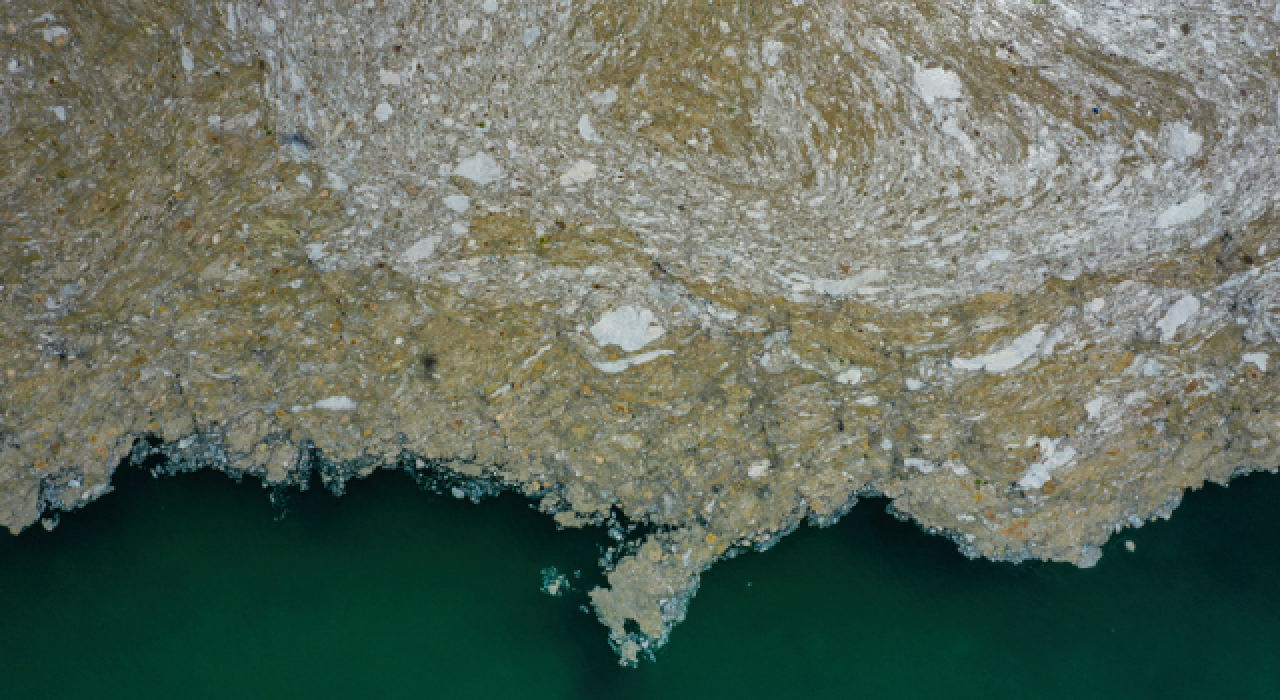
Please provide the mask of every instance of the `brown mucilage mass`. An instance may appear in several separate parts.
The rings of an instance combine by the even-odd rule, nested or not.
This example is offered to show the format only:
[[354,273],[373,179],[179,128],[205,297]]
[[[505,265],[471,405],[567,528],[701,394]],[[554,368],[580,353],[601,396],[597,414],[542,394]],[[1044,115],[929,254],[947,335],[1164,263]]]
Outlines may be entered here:
[[0,92],[0,426],[0,521],[14,532],[106,493],[113,469],[140,444],[152,444],[179,468],[214,467],[288,485],[319,475],[333,488],[381,467],[431,468],[525,492],[566,527],[615,518],[659,526],[640,545],[609,557],[609,585],[590,596],[626,663],[663,644],[708,567],[734,549],[768,547],[803,521],[832,523],[864,493],[887,495],[898,513],[954,540],[968,556],[1094,563],[1113,532],[1172,512],[1185,489],[1280,464],[1277,362],[1280,304],[1276,18],[1247,3],[1127,9],[1085,0],[1051,4],[827,1],[653,2],[542,1],[171,3],[104,0],[9,8],[0,23],[6,65]]

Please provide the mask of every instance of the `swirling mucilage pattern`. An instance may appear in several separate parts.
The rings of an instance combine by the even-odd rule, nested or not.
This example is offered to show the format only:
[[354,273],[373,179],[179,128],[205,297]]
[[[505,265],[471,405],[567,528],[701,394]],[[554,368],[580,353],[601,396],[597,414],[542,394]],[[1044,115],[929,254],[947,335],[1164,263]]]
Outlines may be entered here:
[[1185,489],[1280,464],[1276,370],[1280,316],[1279,10],[1260,2],[875,2],[792,0],[228,2],[64,1],[4,7],[0,136],[3,257],[0,261],[0,519],[14,532],[106,493],[113,468],[132,451],[162,451],[174,469],[212,467],[288,485],[320,476],[331,489],[382,466],[450,476],[460,496],[503,485],[531,495],[565,527],[610,521],[620,542],[604,559],[610,582],[591,597],[623,662],[633,662],[665,642],[709,565],[744,548],[765,548],[803,521],[831,523],[866,492],[888,495],[897,513],[955,541],[968,556],[1094,563],[1111,533],[1172,512]]

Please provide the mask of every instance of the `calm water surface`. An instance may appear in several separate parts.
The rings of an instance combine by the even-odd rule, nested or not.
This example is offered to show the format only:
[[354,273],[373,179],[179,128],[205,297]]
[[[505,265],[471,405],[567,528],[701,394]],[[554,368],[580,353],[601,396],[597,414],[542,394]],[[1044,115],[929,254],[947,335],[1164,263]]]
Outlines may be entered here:
[[[1149,524],[1110,543],[1099,566],[1089,571],[1051,564],[1012,565],[966,560],[947,542],[885,515],[883,501],[865,501],[833,528],[803,528],[766,553],[752,553],[715,566],[659,660],[636,669],[618,668],[599,623],[579,609],[587,590],[601,581],[596,561],[607,538],[602,530],[563,531],[511,493],[478,505],[419,490],[406,474],[386,472],[353,484],[340,500],[317,488],[293,496],[283,519],[254,479],[238,484],[215,472],[156,479],[130,466],[116,475],[117,492],[71,515],[52,534],[36,528],[17,537],[0,536],[0,698],[507,698],[1280,698],[1280,476],[1255,475],[1189,495],[1172,521]],[[556,599],[540,592],[540,568],[582,572],[570,594]]]

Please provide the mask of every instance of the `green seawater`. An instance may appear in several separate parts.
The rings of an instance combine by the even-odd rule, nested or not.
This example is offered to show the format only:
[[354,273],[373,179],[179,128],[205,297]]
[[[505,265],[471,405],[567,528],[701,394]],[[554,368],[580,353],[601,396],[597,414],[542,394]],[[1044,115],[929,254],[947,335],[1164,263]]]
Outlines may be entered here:
[[[768,552],[743,554],[708,571],[688,615],[654,662],[621,669],[607,646],[604,628],[580,608],[590,587],[601,583],[597,560],[609,541],[604,530],[560,531],[523,498],[509,493],[477,504],[420,490],[407,475],[392,471],[351,483],[341,499],[318,488],[292,495],[283,517],[257,483],[205,471],[157,479],[127,466],[116,475],[117,490],[81,511],[63,515],[59,528],[0,537],[0,698],[7,700],[66,698],[921,698],[1280,698],[1280,475],[1253,475],[1189,494],[1171,521],[1155,522],[1115,538],[1094,570],[1042,563],[1015,565],[965,560],[950,543],[884,513],[884,501],[865,500],[833,528],[802,528]],[[558,598],[540,592],[540,570],[550,565],[569,573],[574,590]]]

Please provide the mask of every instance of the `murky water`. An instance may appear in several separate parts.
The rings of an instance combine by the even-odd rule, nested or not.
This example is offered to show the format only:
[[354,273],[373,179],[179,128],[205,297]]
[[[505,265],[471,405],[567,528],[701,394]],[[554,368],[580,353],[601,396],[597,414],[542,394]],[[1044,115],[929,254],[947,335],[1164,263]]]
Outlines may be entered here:
[[[610,542],[602,530],[557,532],[550,518],[510,493],[478,504],[420,491],[401,473],[383,473],[353,484],[341,500],[319,489],[293,495],[283,519],[253,479],[239,485],[215,472],[154,479],[132,466],[117,474],[118,491],[64,519],[52,534],[38,529],[0,538],[0,673],[5,698],[339,697],[710,698],[716,697],[1021,698],[1277,697],[1280,693],[1280,511],[1280,476],[1256,475],[1190,495],[1173,518],[1115,538],[1099,566],[1089,571],[1049,564],[1013,565],[964,560],[952,544],[884,514],[882,501],[865,501],[833,528],[801,530],[768,552],[743,555],[709,571],[685,621],[653,662],[632,670],[618,667],[601,624],[578,608],[597,581],[599,548]],[[540,592],[540,570],[550,565],[569,573],[573,590],[557,599]]]

